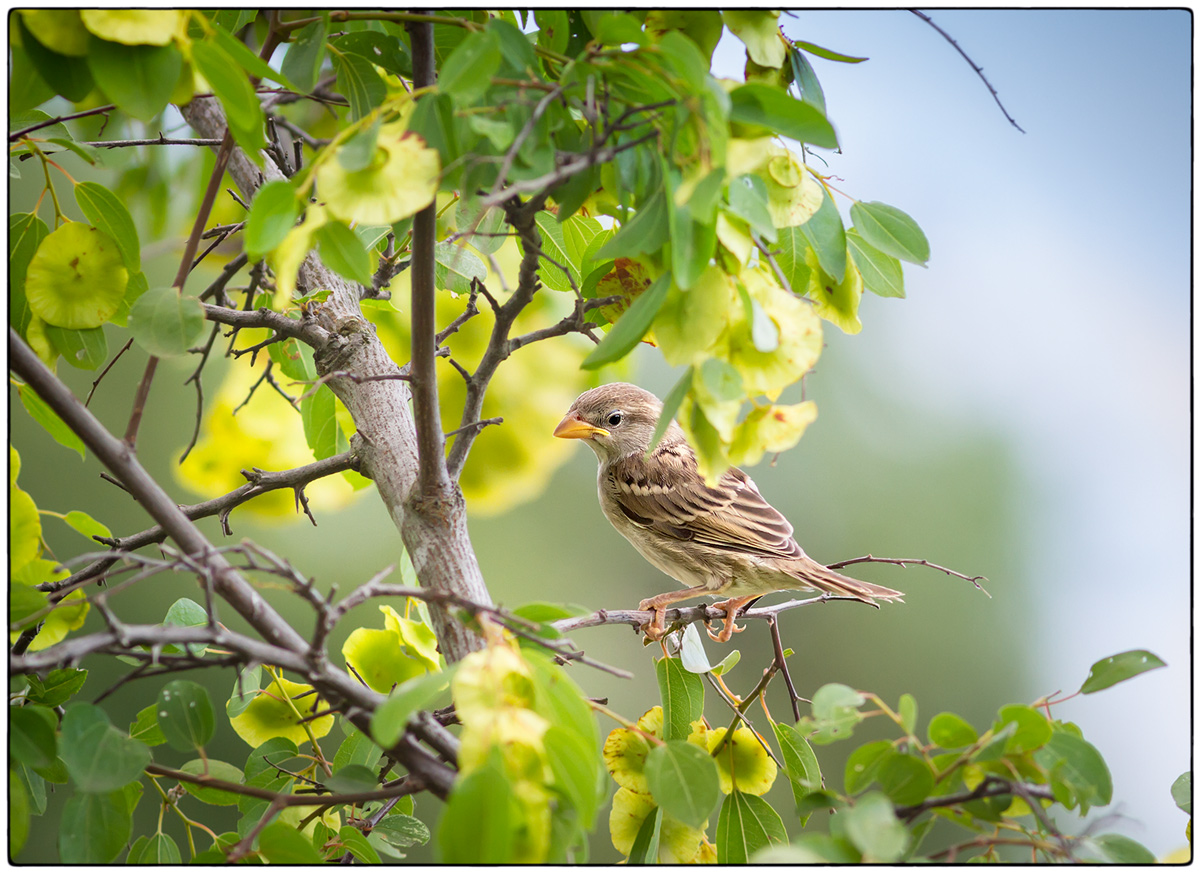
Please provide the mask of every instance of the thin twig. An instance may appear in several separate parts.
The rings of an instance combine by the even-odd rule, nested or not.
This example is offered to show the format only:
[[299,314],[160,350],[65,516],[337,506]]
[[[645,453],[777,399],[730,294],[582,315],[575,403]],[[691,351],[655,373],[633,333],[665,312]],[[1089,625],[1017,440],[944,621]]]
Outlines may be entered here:
[[945,40],[949,42],[968,63],[985,84],[1004,115],[1011,125],[1021,132],[1026,133],[1009,113],[1002,103],[996,90],[983,73],[983,68],[975,63],[951,36],[934,22],[928,15],[916,9],[908,10],[924,21],[941,35]]
[[887,558],[877,557],[868,554],[860,557],[844,560],[826,565],[830,569],[840,569],[857,563],[883,563],[904,567],[910,564],[924,566],[972,583],[990,598],[990,594],[979,584],[980,580],[988,581],[986,576],[981,575],[971,576],[923,559]]
[[93,382],[86,399],[84,405],[88,406],[100,382],[107,374],[125,352],[132,346],[133,338],[131,337],[120,350],[104,368]]

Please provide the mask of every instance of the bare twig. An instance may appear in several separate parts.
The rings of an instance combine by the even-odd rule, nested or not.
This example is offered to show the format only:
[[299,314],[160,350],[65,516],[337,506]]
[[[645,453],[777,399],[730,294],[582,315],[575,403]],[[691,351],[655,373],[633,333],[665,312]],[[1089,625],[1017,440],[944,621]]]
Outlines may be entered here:
[[115,105],[107,104],[102,106],[78,112],[54,117],[13,132],[9,133],[9,143],[16,142],[23,137],[37,130],[66,121],[99,114],[106,114],[116,109]]
[[970,576],[946,567],[936,564],[924,559],[887,558],[877,557],[868,554],[860,557],[849,559],[829,564],[827,568],[835,570],[858,563],[883,563],[904,567],[910,564],[924,566],[972,583],[990,598],[990,594],[979,584],[980,580],[987,581],[987,577],[980,575]]
[[983,68],[975,63],[951,36],[934,22],[928,15],[916,9],[908,10],[924,21],[941,35],[945,40],[949,42],[968,63],[981,79],[989,90],[998,106],[1011,125],[1021,132],[1026,133],[1009,113],[1000,100],[997,92],[983,73]]
[[107,374],[125,352],[132,346],[133,338],[131,337],[120,350],[104,368],[93,382],[86,399],[84,405],[88,406],[100,382]]

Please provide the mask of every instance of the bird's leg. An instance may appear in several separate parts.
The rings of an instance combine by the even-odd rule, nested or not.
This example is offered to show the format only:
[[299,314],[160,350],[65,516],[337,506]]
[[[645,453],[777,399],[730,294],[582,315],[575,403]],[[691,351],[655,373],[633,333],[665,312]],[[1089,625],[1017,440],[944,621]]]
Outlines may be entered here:
[[762,595],[752,595],[744,597],[732,598],[712,604],[715,608],[725,610],[724,624],[720,632],[714,635],[711,631],[707,631],[710,638],[719,643],[725,643],[729,641],[733,634],[743,631],[744,627],[735,625],[734,619],[740,610],[750,602]]
[[703,585],[690,588],[668,592],[640,601],[639,610],[652,610],[654,614],[653,618],[643,629],[649,639],[657,641],[662,639],[666,634],[664,609],[669,606],[680,601],[711,593],[710,589]]

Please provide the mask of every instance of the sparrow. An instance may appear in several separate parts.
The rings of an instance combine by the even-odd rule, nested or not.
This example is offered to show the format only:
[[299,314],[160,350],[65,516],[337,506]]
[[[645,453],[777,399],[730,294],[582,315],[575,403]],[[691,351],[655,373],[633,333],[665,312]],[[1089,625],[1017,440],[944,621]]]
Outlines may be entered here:
[[652,641],[665,636],[665,608],[680,601],[710,594],[727,598],[714,605],[726,613],[719,635],[707,630],[710,638],[723,643],[742,630],[733,620],[743,607],[770,591],[813,589],[854,598],[876,606],[875,599],[899,600],[903,593],[841,575],[809,557],[793,538],[793,525],[763,498],[753,481],[739,468],[731,467],[710,487],[698,471],[696,455],[679,426],[672,420],[659,444],[647,454],[662,407],[660,400],[648,391],[629,383],[611,383],[580,394],[554,431],[554,437],[583,440],[597,456],[599,502],[606,518],[651,564],[687,587],[642,600],[638,608],[653,611],[653,619],[642,629]]

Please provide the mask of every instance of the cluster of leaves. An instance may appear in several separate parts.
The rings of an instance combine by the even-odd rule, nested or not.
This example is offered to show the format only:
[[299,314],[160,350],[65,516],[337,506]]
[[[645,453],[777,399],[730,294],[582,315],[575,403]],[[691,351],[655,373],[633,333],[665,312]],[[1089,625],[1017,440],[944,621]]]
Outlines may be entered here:
[[[998,861],[1002,846],[1025,846],[1036,860],[1091,859],[1120,863],[1153,863],[1154,855],[1134,840],[1119,834],[1065,836],[1050,815],[1059,808],[1081,815],[1112,800],[1112,782],[1105,760],[1074,723],[1051,718],[1050,707],[1063,700],[1001,706],[995,721],[981,732],[954,713],[942,712],[928,721],[925,740],[918,736],[918,706],[912,695],[904,695],[895,710],[875,695],[834,683],[819,688],[811,700],[812,713],[793,725],[774,720],[762,701],[778,751],[755,728],[737,726],[754,700],[738,701],[719,678],[733,667],[729,660],[716,667],[666,656],[656,664],[663,702],[636,722],[610,732],[604,748],[605,763],[618,786],[609,822],[613,845],[633,863],[860,863],[905,863],[963,859]],[[869,717],[883,717],[899,729],[899,737],[863,743],[847,759],[840,793],[831,787],[813,748],[849,739],[858,723]],[[1096,662],[1079,693],[1089,694],[1164,664],[1155,655],[1138,649]],[[780,772],[790,784],[797,822],[804,829],[814,812],[830,811],[828,834],[805,831],[790,841],[783,817],[764,797]],[[730,728],[711,728],[703,715],[705,672],[736,709]],[[922,853],[922,841],[938,820],[963,828],[970,835],[934,852]],[[1181,808],[1190,815],[1190,775],[1185,773],[1171,790]],[[709,819],[722,793],[714,845],[707,836]]]

